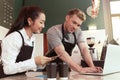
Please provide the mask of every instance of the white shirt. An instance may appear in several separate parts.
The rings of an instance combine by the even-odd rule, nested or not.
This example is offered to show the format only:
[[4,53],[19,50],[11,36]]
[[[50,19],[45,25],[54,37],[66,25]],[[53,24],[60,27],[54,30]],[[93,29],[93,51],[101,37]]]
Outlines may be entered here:
[[[17,32],[14,32],[10,34],[2,40],[2,45],[1,43],[2,49],[2,53],[1,57],[3,64],[4,73],[7,74],[13,74],[26,71],[29,70],[35,70],[37,67],[35,63],[33,55],[34,54],[34,50],[33,48],[32,58],[27,60],[16,63],[16,59],[19,53],[22,46],[22,39],[21,35]],[[26,45],[33,46],[33,42],[35,41],[35,37],[33,36],[30,38],[28,37],[26,32],[24,28],[20,30],[21,33],[24,39],[25,46]]]

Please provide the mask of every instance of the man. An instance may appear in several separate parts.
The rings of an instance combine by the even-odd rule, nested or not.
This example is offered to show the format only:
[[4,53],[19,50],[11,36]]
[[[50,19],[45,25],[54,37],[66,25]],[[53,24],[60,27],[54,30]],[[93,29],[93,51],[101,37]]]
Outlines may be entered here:
[[[47,32],[47,36],[49,48],[51,51],[53,48],[54,52],[52,54],[48,54],[48,56],[51,56],[60,55],[59,59],[57,59],[53,62],[57,62],[58,63],[63,61],[67,63],[70,67],[71,68],[76,71],[81,72],[100,72],[101,70],[101,68],[99,67],[95,67],[93,63],[88,49],[82,34],[80,27],[82,24],[86,19],[86,17],[84,13],[79,9],[73,9],[69,11],[65,18],[65,20],[64,24],[56,25],[50,28]],[[90,67],[83,68],[77,64],[72,60],[70,56],[71,56],[72,51],[76,44],[77,44],[79,48],[84,59],[89,66]]]

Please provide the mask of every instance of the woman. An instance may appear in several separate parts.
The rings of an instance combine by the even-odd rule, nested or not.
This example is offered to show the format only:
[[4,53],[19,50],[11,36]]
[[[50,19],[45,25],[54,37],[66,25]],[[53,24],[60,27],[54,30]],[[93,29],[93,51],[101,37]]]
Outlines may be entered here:
[[52,60],[51,58],[46,57],[42,56],[38,56],[34,57],[33,55],[34,51],[33,49],[35,38],[33,35],[33,33],[40,33],[44,27],[45,21],[46,19],[44,11],[39,8],[40,7],[34,6],[30,6],[28,7],[23,7],[20,12],[18,16],[18,17],[14,23],[11,27],[5,38],[2,41],[2,45],[1,43],[2,48],[2,52],[1,57],[3,65],[3,75],[0,73],[1,76],[4,77],[7,75],[11,75],[19,73],[22,73],[29,70],[35,70],[37,67],[45,64]]

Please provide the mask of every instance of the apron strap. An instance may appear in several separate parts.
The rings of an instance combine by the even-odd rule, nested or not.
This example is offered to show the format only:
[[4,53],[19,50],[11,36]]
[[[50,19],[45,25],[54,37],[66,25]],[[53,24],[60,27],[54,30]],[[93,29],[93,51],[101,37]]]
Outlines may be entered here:
[[76,36],[74,31],[73,36],[74,34],[74,39],[76,41],[74,41],[76,45],[77,41]]
[[[62,41],[64,41],[64,35],[65,37],[64,29],[64,25],[62,23],[62,38],[63,36]],[[76,37],[75,32],[73,32],[74,38],[74,44],[78,43],[75,41],[77,41]]]
[[16,31],[21,35],[22,39],[22,46],[24,46],[24,39],[20,31]]

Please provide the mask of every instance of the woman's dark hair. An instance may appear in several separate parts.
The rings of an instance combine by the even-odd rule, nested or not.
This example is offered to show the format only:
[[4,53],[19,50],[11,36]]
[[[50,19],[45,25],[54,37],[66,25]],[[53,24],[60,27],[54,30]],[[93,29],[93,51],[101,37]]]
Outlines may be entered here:
[[6,36],[15,31],[17,31],[25,27],[29,26],[27,19],[30,18],[34,21],[35,21],[35,20],[39,15],[40,13],[44,13],[44,12],[40,7],[34,6],[26,6],[21,9],[19,14],[17,18],[13,24],[12,25],[10,29],[6,35]]

